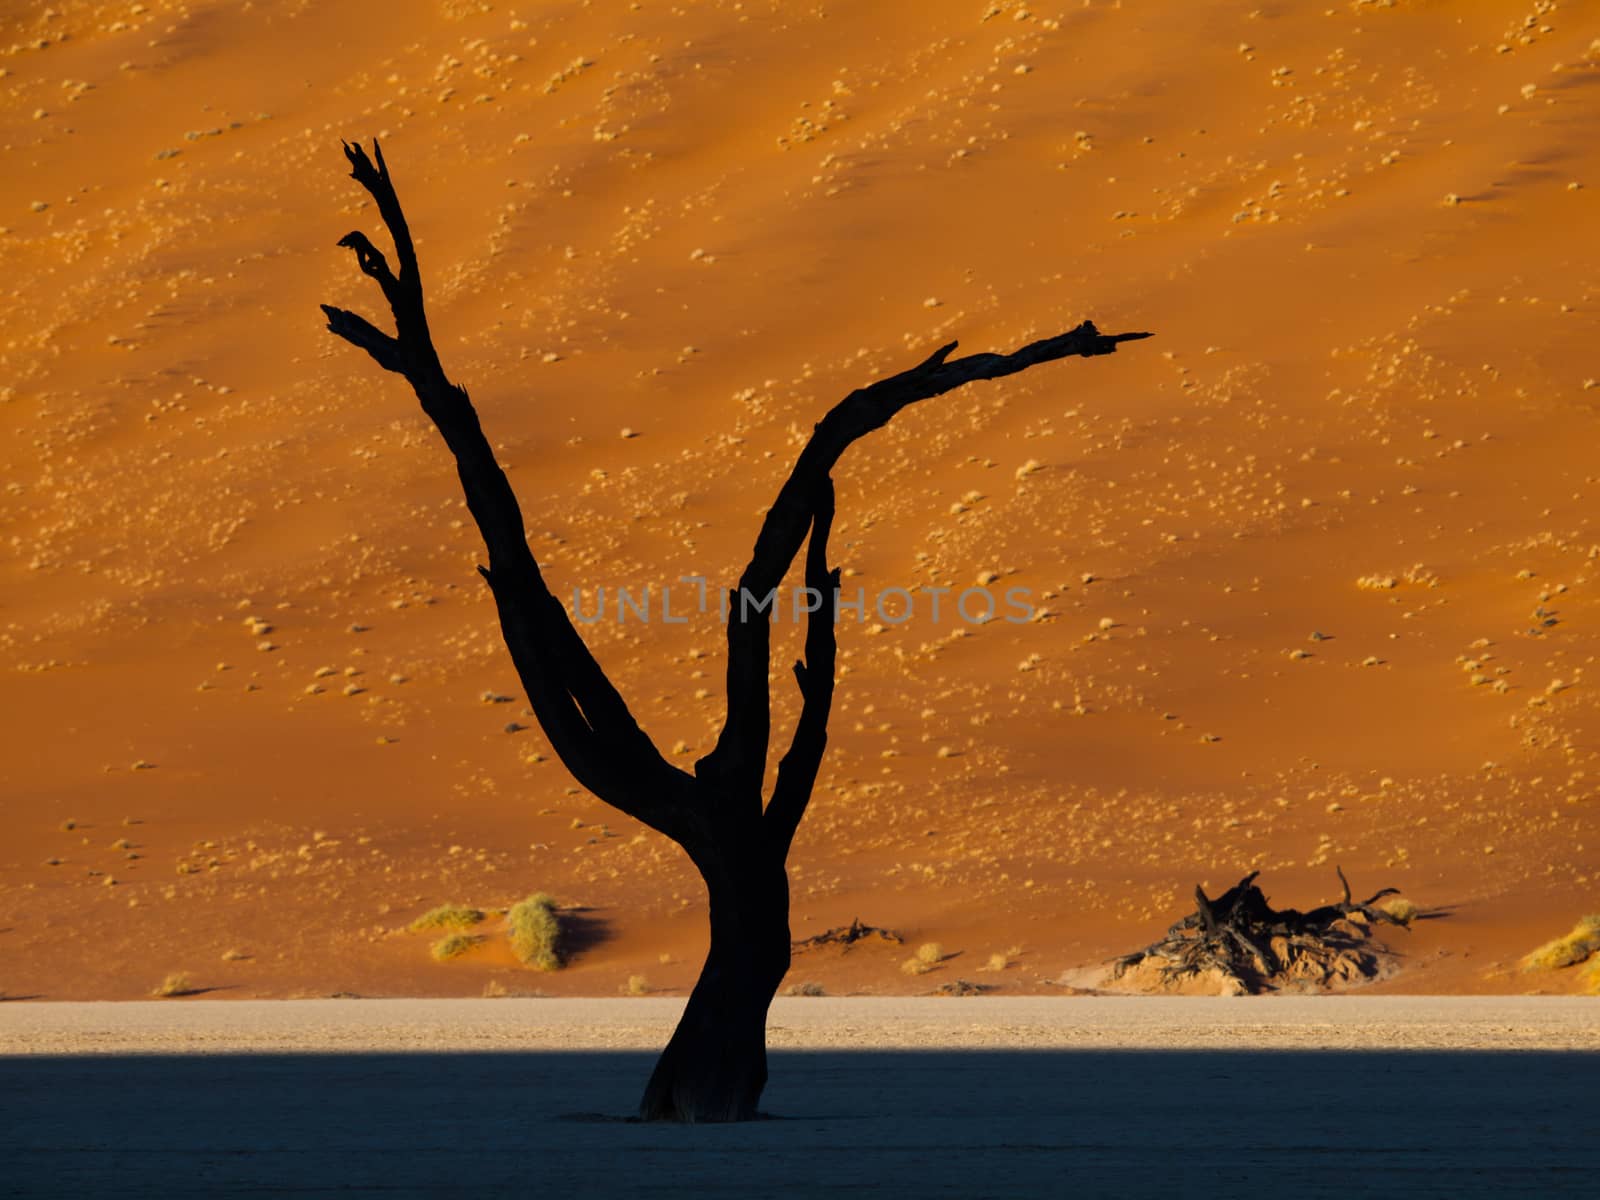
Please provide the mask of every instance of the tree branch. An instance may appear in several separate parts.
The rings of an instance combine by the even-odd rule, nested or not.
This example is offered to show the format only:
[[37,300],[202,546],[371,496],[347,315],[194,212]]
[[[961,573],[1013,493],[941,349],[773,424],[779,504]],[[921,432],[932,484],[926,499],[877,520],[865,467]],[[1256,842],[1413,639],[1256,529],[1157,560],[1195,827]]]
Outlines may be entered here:
[[324,304],[329,330],[370,354],[384,368],[404,375],[455,458],[468,507],[485,540],[490,566],[480,569],[495,598],[503,635],[534,712],[562,761],[580,782],[615,807],[681,842],[690,816],[685,799],[693,780],[665,760],[641,728],[576,631],[564,606],[551,593],[527,541],[519,503],[487,440],[467,392],[446,378],[428,329],[420,273],[408,226],[379,146],[374,141],[375,166],[359,145],[343,145],[355,179],[371,194],[394,242],[399,271],[393,273],[384,257],[361,232],[349,233],[338,243],[353,250],[361,270],[380,284],[395,320],[397,335],[386,334],[358,315]]
[[396,338],[383,332],[357,314],[328,305],[320,305],[328,320],[328,329],[358,347],[367,351],[385,370],[404,374],[405,366],[400,350],[400,343]]
[[783,862],[809,801],[827,743],[827,729],[835,683],[837,600],[840,578],[839,570],[827,566],[827,545],[836,503],[831,477],[825,475],[816,494],[805,569],[805,584],[818,606],[808,611],[804,661],[793,664],[802,699],[802,708],[788,750],[779,764],[774,790],[764,815],[769,843]]
[[1148,338],[1149,332],[1102,335],[1089,320],[1067,332],[1029,344],[1010,354],[977,354],[948,362],[958,343],[948,343],[916,367],[851,393],[820,419],[764,521],[732,605],[728,621],[727,716],[714,748],[694,765],[697,777],[718,780],[730,794],[758,802],[765,768],[770,724],[768,677],[770,662],[770,628],[764,612],[746,611],[741,601],[746,595],[757,600],[777,591],[812,523],[812,495],[852,443],[885,424],[905,407],[975,381],[1000,378],[1040,364],[1072,356],[1090,357],[1113,353],[1121,342]]

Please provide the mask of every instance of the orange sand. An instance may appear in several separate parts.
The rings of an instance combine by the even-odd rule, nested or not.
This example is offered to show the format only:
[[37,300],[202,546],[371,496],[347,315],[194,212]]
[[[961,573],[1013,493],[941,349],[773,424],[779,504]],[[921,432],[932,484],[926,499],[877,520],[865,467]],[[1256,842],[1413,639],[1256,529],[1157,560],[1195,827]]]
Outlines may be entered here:
[[[1275,902],[1306,907],[1332,897],[1338,862],[1361,893],[1389,884],[1448,916],[1395,939],[1410,959],[1386,991],[1571,991],[1574,973],[1522,975],[1515,957],[1600,906],[1597,770],[1597,333],[1600,11],[1572,0],[1261,4],[1260,0],[856,3],[100,3],[60,0],[0,15],[0,455],[0,702],[8,735],[0,779],[0,986],[8,995],[127,999],[181,968],[218,996],[478,994],[490,980],[577,995],[689,985],[704,941],[704,899],[684,856],[571,786],[516,694],[449,459],[402,384],[323,331],[318,301],[380,315],[378,294],[334,241],[353,227],[380,234],[337,141],[380,134],[418,240],[437,344],[503,452],[553,587],[657,587],[691,573],[730,583],[806,429],[835,399],[959,336],[965,351],[1008,349],[1080,321],[1158,335],[1109,358],[1056,364],[919,405],[842,462],[833,549],[851,587],[1025,587],[1049,614],[1027,624],[846,621],[829,760],[793,856],[796,937],[859,917],[902,930],[911,945],[806,956],[793,973],[837,991],[919,992],[959,974],[1022,991],[1155,937],[1202,881],[1215,892],[1256,867]],[[657,742],[693,760],[720,724],[721,626],[695,613],[687,625],[596,623],[589,639]],[[527,977],[498,944],[442,965],[398,926],[443,900],[499,906],[537,889],[588,908],[586,951],[563,974]],[[798,705],[786,667],[800,640],[789,622],[777,632],[775,763]],[[898,968],[922,940],[957,956],[923,977]]]

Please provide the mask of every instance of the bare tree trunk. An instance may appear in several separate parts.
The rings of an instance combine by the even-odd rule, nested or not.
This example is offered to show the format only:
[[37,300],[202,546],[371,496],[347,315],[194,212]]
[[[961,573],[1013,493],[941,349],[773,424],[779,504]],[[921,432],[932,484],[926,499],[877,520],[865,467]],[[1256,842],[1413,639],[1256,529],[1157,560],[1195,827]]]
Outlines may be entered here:
[[639,1108],[641,1119],[692,1122],[752,1120],[767,1079],[765,1033],[768,1007],[789,967],[791,949],[786,868],[763,847],[728,844],[699,864],[709,892],[711,937],[708,955],[684,1012],[649,1081]]
[[[485,540],[490,564],[479,568],[493,593],[507,647],[540,725],[567,769],[599,798],[684,846],[706,881],[710,898],[711,950],[686,1010],[649,1083],[639,1111],[647,1120],[724,1121],[754,1118],[766,1078],[765,1023],[768,1007],[789,965],[787,854],[812,793],[823,756],[834,685],[839,571],[826,563],[835,499],[831,471],[847,448],[909,406],[975,381],[1000,378],[1058,358],[1103,356],[1148,333],[1101,334],[1090,321],[1007,354],[976,354],[952,360],[953,341],[912,369],[852,392],[819,420],[762,523],[728,621],[727,711],[717,742],[690,775],[666,760],[639,726],[547,585],[527,539],[518,501],[482,430],[466,391],[447,379],[431,339],[414,245],[381,151],[374,142],[375,165],[360,146],[344,146],[355,179],[370,193],[394,241],[399,272],[360,231],[340,239],[384,292],[397,328],[391,336],[353,312],[323,305],[330,331],[367,352],[381,367],[404,376],[455,458],[468,507]],[[770,730],[770,633],[766,611],[746,611],[741,595],[760,601],[778,588],[804,544],[806,586],[820,602],[808,615],[803,661],[793,663],[803,707],[769,797],[762,799]]]

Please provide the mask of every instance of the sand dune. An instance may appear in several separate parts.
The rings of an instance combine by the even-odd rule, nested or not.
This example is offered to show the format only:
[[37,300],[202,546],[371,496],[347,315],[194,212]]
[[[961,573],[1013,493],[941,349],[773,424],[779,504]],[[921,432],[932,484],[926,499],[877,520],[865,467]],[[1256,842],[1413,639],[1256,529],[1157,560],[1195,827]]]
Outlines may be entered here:
[[[793,5],[774,2],[325,5],[61,1],[0,12],[0,697],[9,735],[0,778],[0,987],[9,997],[136,998],[179,969],[214,996],[477,995],[487,985],[613,996],[633,976],[681,995],[704,947],[704,899],[684,858],[572,785],[525,710],[474,565],[481,555],[446,455],[403,387],[322,330],[318,301],[375,313],[377,297],[334,241],[379,222],[345,172],[338,139],[381,136],[416,233],[440,352],[470,390],[521,495],[533,547],[559,591],[731,581],[803,433],[836,398],[959,337],[965,350],[1004,350],[1080,321],[1156,333],[1111,358],[1063,363],[922,404],[841,463],[835,546],[850,587],[1027,588],[1035,621],[847,621],[829,759],[793,857],[797,937],[860,917],[958,955],[925,977],[903,973],[904,946],[801,959],[794,972],[833,991],[922,992],[959,974],[1020,993],[1148,941],[1184,910],[1195,882],[1217,890],[1257,867],[1275,902],[1306,907],[1336,895],[1336,862],[1362,891],[1390,885],[1446,917],[1397,936],[1407,966],[1385,991],[1573,991],[1575,972],[1519,973],[1517,957],[1600,906],[1596,738],[1596,446],[1600,12],[1568,0],[1263,5],[1222,0]],[[602,619],[584,632],[658,744],[692,760],[720,721],[721,625],[697,612],[688,625]],[[528,980],[497,943],[443,964],[404,925],[438,902],[499,906],[539,889],[586,910],[587,947],[566,973]],[[774,685],[779,746],[798,707],[781,671]],[[783,625],[775,663],[799,645]]]

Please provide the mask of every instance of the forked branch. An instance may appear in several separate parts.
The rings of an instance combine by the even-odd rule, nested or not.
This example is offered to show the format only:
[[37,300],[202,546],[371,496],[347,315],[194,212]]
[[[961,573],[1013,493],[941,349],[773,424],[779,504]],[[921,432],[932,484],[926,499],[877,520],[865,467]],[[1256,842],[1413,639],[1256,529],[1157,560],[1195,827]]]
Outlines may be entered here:
[[[821,763],[833,690],[838,573],[827,566],[827,541],[835,506],[831,470],[853,442],[886,424],[905,407],[978,380],[997,379],[1058,358],[1100,356],[1149,333],[1102,334],[1088,321],[1060,335],[1031,343],[1009,354],[978,354],[952,360],[954,341],[907,371],[852,392],[819,421],[764,520],[728,615],[727,714],[714,748],[696,764],[695,779],[668,763],[645,734],[580,637],[563,605],[553,595],[527,542],[520,507],[464,389],[447,380],[431,338],[414,244],[381,149],[375,141],[371,159],[359,145],[343,146],[354,177],[372,197],[394,243],[396,266],[359,230],[339,241],[353,252],[361,271],[380,285],[396,325],[392,335],[352,312],[324,304],[329,330],[367,352],[381,367],[405,376],[456,460],[467,503],[488,549],[489,565],[481,569],[494,594],[505,639],[539,722],[568,769],[603,800],[678,840],[702,840],[707,818],[729,802],[759,814],[770,732],[770,610],[782,581],[810,531],[805,580],[823,604],[809,614],[804,661],[795,666],[803,702],[793,741],[781,764],[765,824],[781,862],[805,809]],[[710,787],[695,793],[696,780]]]
[[743,603],[746,598],[759,601],[776,592],[800,548],[812,519],[811,497],[851,444],[887,423],[904,408],[975,381],[1000,378],[1043,363],[1074,356],[1091,357],[1113,353],[1120,343],[1150,337],[1148,332],[1101,334],[1090,320],[1062,334],[1031,343],[1010,354],[977,354],[950,361],[956,342],[945,345],[916,367],[850,393],[818,422],[763,523],[730,610],[728,628],[727,717],[713,750],[696,764],[697,776],[721,778],[733,793],[758,799],[765,768],[770,717],[768,690],[770,659],[769,625],[765,613]]
[[683,834],[688,776],[668,764],[641,728],[578,634],[566,610],[549,589],[527,541],[518,501],[484,434],[467,392],[446,378],[429,332],[414,246],[390,175],[375,141],[376,166],[359,145],[344,145],[353,176],[372,196],[394,242],[399,271],[394,274],[384,256],[358,231],[339,241],[354,252],[361,270],[380,284],[395,321],[396,333],[389,336],[355,313],[324,305],[329,330],[369,353],[383,368],[403,374],[454,456],[470,512],[484,538],[490,561],[481,570],[494,595],[507,645],[536,716],[560,758],[580,781],[608,803],[673,837]]
[[805,583],[808,606],[804,661],[795,661],[794,672],[802,698],[802,708],[788,750],[780,762],[772,796],[765,813],[769,842],[781,860],[785,858],[809,801],[825,750],[835,679],[837,603],[841,572],[827,565],[827,544],[835,507],[833,480],[824,474],[816,496],[805,568]]

